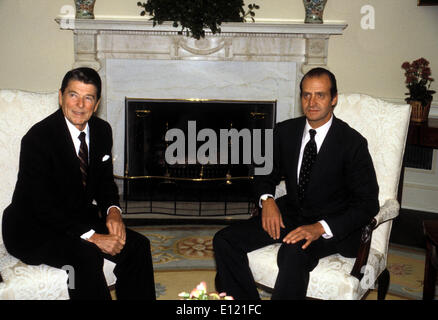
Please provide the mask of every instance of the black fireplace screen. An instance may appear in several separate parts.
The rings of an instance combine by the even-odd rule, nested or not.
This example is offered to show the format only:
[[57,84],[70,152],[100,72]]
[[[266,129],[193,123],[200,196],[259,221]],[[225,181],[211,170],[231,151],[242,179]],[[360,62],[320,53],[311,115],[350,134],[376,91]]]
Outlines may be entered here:
[[[255,128],[264,135],[264,129],[272,129],[275,122],[276,101],[242,101],[137,99],[125,98],[125,154],[124,199],[126,204],[125,213],[154,213],[178,215],[218,216],[250,213],[254,206],[253,187],[254,162],[252,158],[248,162],[248,145],[252,146]],[[210,139],[199,136],[207,128]],[[169,135],[166,140],[166,133],[177,132],[179,136]],[[234,151],[238,152],[238,161],[232,157]],[[238,139],[232,139],[232,133],[238,133]],[[263,142],[261,148],[263,154],[264,148]]]

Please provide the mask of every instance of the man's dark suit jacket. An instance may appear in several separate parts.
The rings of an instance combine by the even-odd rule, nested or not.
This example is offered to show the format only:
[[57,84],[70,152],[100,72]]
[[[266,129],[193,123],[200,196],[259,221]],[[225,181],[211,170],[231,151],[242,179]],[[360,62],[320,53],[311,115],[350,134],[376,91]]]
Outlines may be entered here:
[[[11,204],[5,209],[3,219],[3,233],[4,243],[8,251],[25,262],[32,263],[34,255],[49,241],[56,241],[58,235],[70,235],[78,238],[98,223],[104,222],[107,209],[112,205],[119,205],[118,190],[113,177],[112,152],[112,133],[110,125],[106,122],[92,115],[88,123],[90,132],[88,182],[85,190],[82,184],[79,161],[62,110],[60,109],[32,127],[22,139],[18,178]],[[105,155],[109,156],[106,161],[102,161]],[[99,208],[101,213],[104,218],[99,218]],[[93,200],[97,202],[97,206],[92,204]]]
[[320,220],[325,220],[330,228],[334,236],[330,241],[335,241],[339,252],[347,256],[355,256],[358,248],[361,228],[372,220],[379,210],[378,195],[378,186],[375,171],[365,138],[343,121],[333,116],[333,122],[319,151],[313,167],[305,198],[302,203],[299,203],[297,193],[297,168],[303,134],[306,122],[305,117],[287,120],[277,124],[274,130],[274,141],[273,170],[271,174],[257,177],[256,182],[256,194],[259,199],[262,194],[275,194],[275,188],[282,178],[285,178],[287,193],[281,200],[287,211],[281,213],[305,224],[315,223]]

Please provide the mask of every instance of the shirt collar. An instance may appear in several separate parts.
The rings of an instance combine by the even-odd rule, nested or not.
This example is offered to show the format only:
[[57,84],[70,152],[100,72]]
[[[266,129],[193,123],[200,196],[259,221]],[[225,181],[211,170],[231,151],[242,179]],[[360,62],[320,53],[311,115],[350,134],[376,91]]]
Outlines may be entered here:
[[81,132],[85,132],[87,138],[88,136],[89,138],[89,126],[87,121],[86,126],[82,131],[78,129],[65,117],[64,117],[67,124],[67,126],[71,135],[73,139],[78,138],[78,137]]
[[[327,122],[323,125],[315,129],[317,133],[317,136],[324,137],[325,137],[332,124],[333,120],[333,115],[332,113],[331,117],[328,122]],[[306,136],[311,128],[312,129],[313,129],[310,125],[307,119],[306,120],[305,130]]]

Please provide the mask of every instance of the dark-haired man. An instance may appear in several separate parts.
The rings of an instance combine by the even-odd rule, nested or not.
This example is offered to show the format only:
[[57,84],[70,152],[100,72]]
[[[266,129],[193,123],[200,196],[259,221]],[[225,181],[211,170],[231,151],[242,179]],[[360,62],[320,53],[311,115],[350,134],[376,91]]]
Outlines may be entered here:
[[[333,110],[337,102],[337,88],[335,76],[328,70],[321,68],[314,68],[303,77],[300,85],[302,110],[305,116],[278,123],[274,130],[274,164],[272,174],[256,177],[256,195],[262,209],[261,215],[223,229],[216,234],[213,242],[217,269],[216,284],[218,291],[223,291],[237,299],[258,299],[259,297],[248,263],[247,253],[273,243],[282,243],[278,253],[277,260],[279,271],[271,299],[305,299],[310,273],[316,266],[320,258],[336,253],[355,258],[359,245],[361,228],[372,220],[378,211],[378,185],[371,157],[368,151],[366,139],[344,122],[333,115]],[[283,176],[286,182],[287,194],[279,199],[274,200],[275,188]]]
[[122,219],[118,191],[113,177],[112,152],[112,130],[108,123],[94,116],[100,102],[101,88],[101,78],[95,70],[88,68],[78,68],[68,72],[63,79],[59,95],[60,109],[32,127],[22,139],[18,178],[11,204],[5,210],[3,217],[3,237],[5,246],[10,253],[24,262],[31,265],[44,264],[59,268],[66,266],[73,267],[74,275],[69,283],[69,293],[71,299],[112,299],[103,272],[104,257],[116,263],[114,271],[117,281],[115,286],[117,299],[155,299],[155,293],[153,271],[149,239],[126,228]]

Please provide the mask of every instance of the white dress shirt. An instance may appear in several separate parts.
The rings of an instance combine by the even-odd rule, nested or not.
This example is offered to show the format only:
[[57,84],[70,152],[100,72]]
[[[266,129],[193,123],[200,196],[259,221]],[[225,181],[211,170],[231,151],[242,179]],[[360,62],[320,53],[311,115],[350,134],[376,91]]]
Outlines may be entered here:
[[[323,142],[332,124],[333,120],[333,116],[331,116],[330,120],[326,123],[320,127],[314,129],[316,131],[315,140],[317,148],[317,153],[318,153]],[[305,146],[310,139],[309,129],[313,129],[310,125],[306,118],[306,124],[304,130],[303,135],[298,163],[297,170],[297,185],[299,182],[299,177],[301,166],[304,150]],[[319,223],[323,226],[325,232],[322,236],[326,239],[329,239],[333,237],[331,230],[326,221],[320,219]],[[261,198],[259,201],[259,205],[261,208]],[[268,196],[274,198],[273,195],[268,194]]]
[[[79,155],[80,145],[81,143],[78,137],[82,131],[86,134],[86,142],[87,146],[91,145],[89,143],[90,140],[89,135],[89,126],[87,122],[85,129],[81,131],[74,126],[66,117],[65,119],[66,123],[73,141],[75,149],[77,155]],[[87,240],[96,232],[92,229],[89,230],[89,231],[81,235],[81,238]],[[121,214],[122,210],[117,206],[110,206],[107,211],[107,216],[108,214],[110,209],[113,207],[117,208],[120,212]],[[88,153],[90,152],[90,148],[88,147]],[[89,154],[88,155],[88,159],[89,158]]]

